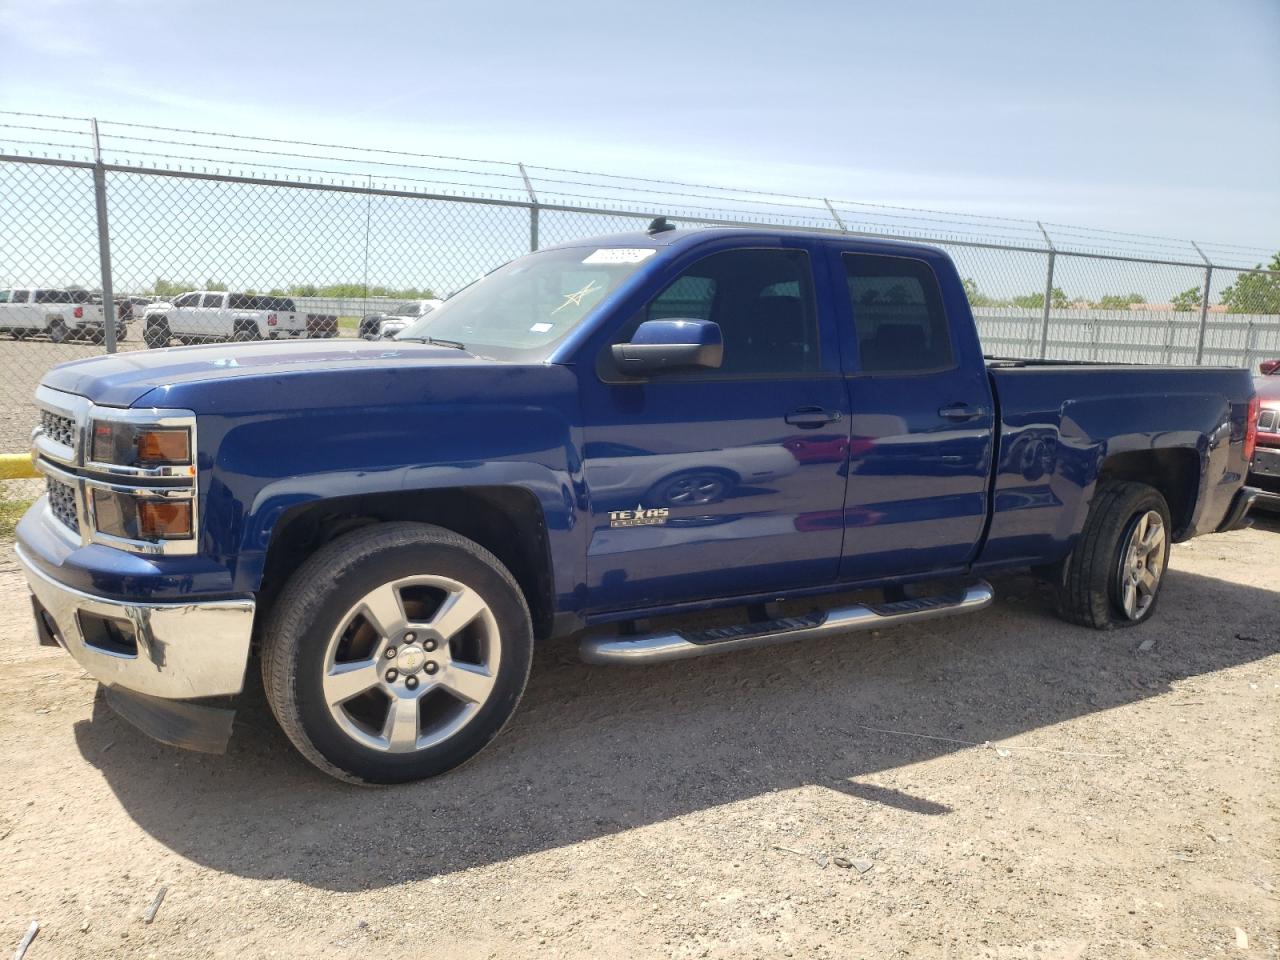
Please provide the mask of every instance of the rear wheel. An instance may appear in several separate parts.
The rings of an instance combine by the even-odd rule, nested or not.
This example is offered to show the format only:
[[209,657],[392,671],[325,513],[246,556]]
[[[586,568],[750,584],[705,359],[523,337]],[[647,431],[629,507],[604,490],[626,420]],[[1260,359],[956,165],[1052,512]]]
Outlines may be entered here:
[[234,331],[231,338],[232,342],[243,342],[252,341],[260,339],[259,333],[256,326],[243,325],[237,327]]
[[1060,569],[1057,586],[1059,614],[1068,621],[1100,630],[1133,626],[1150,619],[1155,609],[1168,561],[1172,527],[1168,505],[1162,494],[1151,486],[1136,482],[1112,482],[1098,487],[1077,546]]
[[438,775],[467,761],[494,738],[512,715],[525,686],[531,661],[532,631],[527,605],[513,577],[492,554],[473,542],[441,528],[423,524],[395,522],[368,527],[338,539],[317,552],[290,579],[270,616],[262,656],[264,683],[272,709],[288,737],[309,761],[332,776],[355,782],[395,783]]
[[59,344],[66,342],[70,336],[70,332],[65,323],[62,319],[56,317],[49,325],[47,329],[47,336],[52,343]]

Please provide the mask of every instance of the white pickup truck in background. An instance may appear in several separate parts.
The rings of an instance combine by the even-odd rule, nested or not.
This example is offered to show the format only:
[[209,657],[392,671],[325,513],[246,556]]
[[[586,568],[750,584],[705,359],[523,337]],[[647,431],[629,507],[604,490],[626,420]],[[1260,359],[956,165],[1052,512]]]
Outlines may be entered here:
[[[47,336],[51,342],[60,343],[73,339],[83,339],[97,343],[103,340],[103,308],[100,302],[94,303],[89,291],[48,288],[11,288],[0,290],[0,329],[14,339],[23,339],[39,335]],[[117,321],[117,339],[124,339],[128,328],[123,321]]]
[[183,345],[204,341],[241,341],[307,337],[307,316],[297,312],[294,301],[286,297],[210,291],[184,293],[169,303],[152,304],[144,314],[144,340],[150,348],[167,346],[173,338]]

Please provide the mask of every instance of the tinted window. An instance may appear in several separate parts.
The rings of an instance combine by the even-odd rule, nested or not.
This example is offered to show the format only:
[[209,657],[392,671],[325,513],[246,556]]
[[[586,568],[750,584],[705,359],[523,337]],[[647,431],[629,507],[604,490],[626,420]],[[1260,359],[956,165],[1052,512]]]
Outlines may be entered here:
[[82,290],[68,292],[69,299],[63,302],[84,303],[102,303],[101,295],[92,296],[89,292]]
[[200,298],[198,294],[184,294],[176,299],[173,303],[177,307],[191,307],[198,306]]
[[25,303],[29,301],[29,291],[25,289],[21,289],[19,290],[15,290],[13,294],[13,303]]
[[220,308],[223,303],[223,294],[219,293],[212,294],[206,293],[203,297],[203,301],[202,306],[208,308]]
[[235,310],[241,310],[250,309],[251,296],[243,294],[231,294],[228,303],[229,308]]
[[43,304],[62,303],[69,303],[73,302],[70,293],[65,291],[53,290],[36,290],[34,302]]
[[693,276],[687,275],[679,278],[650,303],[646,319],[693,319],[710,320],[716,289],[716,280],[710,276]]
[[860,370],[867,373],[910,373],[944,369],[954,365],[949,330],[938,284],[932,269],[923,261],[903,257],[845,254],[844,259],[856,333],[859,344]]
[[808,254],[798,250],[752,250],[727,251],[709,256],[693,265],[655,297],[628,329],[623,339],[628,339],[641,320],[680,318],[710,320],[720,325],[724,344],[723,364],[718,370],[692,370],[691,376],[726,375],[792,374],[818,370],[818,334],[812,281]]

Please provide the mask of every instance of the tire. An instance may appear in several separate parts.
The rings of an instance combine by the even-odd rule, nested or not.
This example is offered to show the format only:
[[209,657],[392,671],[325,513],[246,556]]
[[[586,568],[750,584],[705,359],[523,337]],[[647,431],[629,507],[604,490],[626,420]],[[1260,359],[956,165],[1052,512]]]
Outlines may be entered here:
[[127,340],[128,329],[126,325],[118,326],[116,338],[117,342],[123,342]]
[[1156,608],[1167,565],[1172,529],[1169,507],[1161,493],[1150,486],[1136,481],[1102,483],[1096,492],[1077,545],[1062,566],[1056,585],[1058,614],[1070,623],[1105,630],[1135,626],[1150,619]]
[[171,336],[167,321],[148,323],[144,331],[143,339],[147,347],[153,349],[167,347]]
[[235,329],[230,339],[233,342],[246,342],[259,340],[260,338],[257,330],[247,327],[240,327]]
[[[284,732],[308,761],[332,776],[354,783],[383,784],[412,781],[441,774],[469,760],[494,738],[512,716],[527,683],[532,653],[532,626],[526,602],[515,580],[497,558],[474,542],[442,528],[419,523],[393,522],[365,527],[329,543],[306,561],[288,581],[270,614],[264,634],[262,668],[267,699]],[[464,626],[443,622],[444,610],[475,610]],[[454,683],[471,688],[471,700],[452,692]],[[415,706],[398,712],[395,707],[417,697]],[[330,685],[337,679],[353,681],[339,689]],[[379,608],[382,627],[369,611]]]
[[70,336],[70,332],[65,323],[60,319],[55,319],[49,325],[46,332],[51,343],[59,344],[66,342]]
[[100,330],[90,329],[85,331],[84,339],[89,343],[94,344],[102,344],[105,340],[105,332]]

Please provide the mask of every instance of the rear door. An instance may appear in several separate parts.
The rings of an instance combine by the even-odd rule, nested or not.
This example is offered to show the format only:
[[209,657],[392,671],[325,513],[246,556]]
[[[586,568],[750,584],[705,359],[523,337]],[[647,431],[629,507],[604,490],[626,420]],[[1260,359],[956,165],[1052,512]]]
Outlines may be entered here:
[[961,569],[973,559],[985,526],[993,441],[994,410],[986,369],[963,294],[949,261],[937,253],[906,247],[911,253],[871,253],[845,249],[833,244],[830,262],[835,301],[840,305],[844,363],[851,415],[844,546],[840,572],[841,579],[864,580]]

